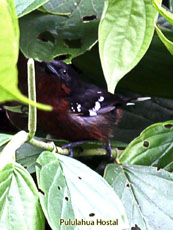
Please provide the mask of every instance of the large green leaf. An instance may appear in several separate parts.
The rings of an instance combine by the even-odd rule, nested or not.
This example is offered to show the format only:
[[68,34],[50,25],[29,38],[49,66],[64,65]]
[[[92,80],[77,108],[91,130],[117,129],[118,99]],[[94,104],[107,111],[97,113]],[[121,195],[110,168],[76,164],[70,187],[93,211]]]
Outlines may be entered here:
[[154,20],[157,14],[150,0],[137,1],[131,0],[128,1],[124,0],[106,0],[102,17],[99,27],[99,48],[101,61],[109,92],[113,92],[119,80],[137,64],[143,56],[147,50],[149,46],[153,36],[154,30]]
[[[76,219],[80,221],[81,220],[91,221],[95,226],[84,226],[86,230],[93,229],[110,229],[122,229],[128,226],[123,207],[116,195],[103,178],[83,164],[71,158],[59,155],[49,152],[43,152],[38,158],[36,170],[39,188],[42,192],[40,195],[40,199],[43,210],[52,229],[81,229],[80,226],[65,226],[64,224],[60,225],[60,219],[69,220],[73,221]],[[102,225],[97,226],[97,219],[108,220],[114,220],[118,219],[118,226]]]
[[[87,0],[62,2],[60,1],[52,1],[44,5],[44,9],[48,10],[50,13],[34,12],[20,19],[21,41],[21,48],[23,53],[28,57],[32,57],[38,60],[51,60],[57,56],[65,55],[65,60],[69,61],[73,58],[85,52],[86,50],[91,48],[97,39],[97,30],[99,21],[103,6],[103,0],[92,0],[94,1]],[[55,13],[60,14],[66,12],[70,14],[66,16],[54,15]]]
[[[5,101],[12,100],[18,100],[24,103],[29,103],[35,106],[37,106],[35,102],[29,101],[26,97],[21,94],[17,87],[18,82],[17,79],[17,72],[16,65],[18,57],[19,47],[19,32],[18,23],[17,19],[13,0],[3,0],[5,1],[0,1],[0,29],[1,27],[0,34],[0,64],[1,62],[0,69],[0,92],[1,90],[0,99],[0,103]],[[47,109],[46,108],[50,110],[50,106],[44,106],[37,104],[38,107],[43,109],[43,108]],[[8,28],[7,30],[7,26],[8,24]]]
[[156,166],[160,168],[165,168],[168,170],[172,171],[173,169],[173,121],[166,121],[168,122],[158,123],[153,125],[147,128],[142,132],[140,136],[133,140],[126,148],[120,156],[120,162],[125,163],[143,165],[149,165]]
[[173,195],[173,175],[163,170],[157,170],[156,168],[140,166],[126,165],[118,166],[120,165],[111,164],[106,169],[104,177],[113,188],[116,193],[122,201],[126,210],[128,219],[131,227],[136,225],[136,229],[147,230],[162,230],[164,229],[169,230],[173,230]]
[[17,16],[20,17],[21,17],[31,12],[39,7],[48,1],[49,0],[15,0],[15,4]]
[[[19,39],[19,32],[17,20],[15,13],[15,9],[14,7],[13,0],[6,0],[0,2],[0,29],[1,27],[0,34],[0,64],[1,62],[0,69],[0,92],[1,90],[0,98],[0,102],[2,102],[6,100],[11,100],[15,98],[15,94],[18,94],[19,92],[17,88],[17,73],[16,66],[18,55],[19,45],[18,47]],[[8,24],[8,28],[7,30],[7,26]]]
[[20,230],[44,230],[44,218],[42,210],[39,201],[38,192],[33,180],[29,173],[21,166],[17,163],[13,164],[9,163],[0,172],[0,198],[1,196],[0,203],[0,229],[7,230],[7,229]]

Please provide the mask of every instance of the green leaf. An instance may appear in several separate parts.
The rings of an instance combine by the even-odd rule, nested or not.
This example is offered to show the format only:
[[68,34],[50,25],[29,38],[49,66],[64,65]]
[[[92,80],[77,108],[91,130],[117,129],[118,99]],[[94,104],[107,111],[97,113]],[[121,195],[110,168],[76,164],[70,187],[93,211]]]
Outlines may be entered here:
[[134,67],[141,59],[147,50],[149,46],[153,36],[154,30],[154,20],[157,14],[150,0],[137,1],[129,0],[130,1],[122,0],[106,0],[102,17],[99,27],[99,48],[101,61],[104,73],[108,87],[108,90],[113,93],[116,86],[120,79]]
[[[0,99],[0,103],[11,100],[16,100],[20,101],[24,103],[28,103],[41,109],[44,109],[51,110],[51,107],[37,103],[37,104],[29,100],[24,96],[21,94],[17,87],[18,82],[17,79],[17,70],[16,65],[18,57],[19,47],[19,32],[18,23],[15,10],[14,3],[12,0],[3,0],[5,1],[0,1],[0,29],[1,27],[0,36],[0,64],[1,62],[0,69],[0,92],[1,90]],[[7,28],[7,24],[8,26],[8,31]]]
[[162,32],[158,25],[155,23],[155,27],[158,35],[160,39],[166,47],[171,54],[172,56],[173,54],[173,42],[167,39]]
[[173,213],[172,209],[173,203],[173,175],[163,170],[157,170],[156,168],[140,166],[128,165],[123,165],[121,166],[113,164],[110,164],[106,169],[104,177],[112,187],[122,201],[126,210],[128,219],[131,227],[136,225],[142,230],[157,230],[161,229],[172,230],[173,226]]
[[[15,10],[14,5],[12,0],[6,0],[0,2],[0,29],[1,27],[0,34],[0,64],[1,62],[0,69],[0,89],[1,93],[0,98],[0,102],[2,102],[6,100],[11,100],[15,98],[15,94],[19,94],[19,92],[17,88],[17,71],[16,66],[18,55],[19,47],[18,42],[19,44],[19,32],[17,20],[15,13]],[[7,28],[7,24],[8,26],[8,31]]]
[[168,122],[158,123],[150,126],[143,131],[140,136],[133,140],[126,148],[121,155],[119,159],[121,163],[125,163],[143,165],[149,165],[156,166],[160,168],[164,168],[171,171],[173,170],[173,121],[166,121]]
[[23,230],[25,229],[30,230],[44,230],[44,218],[42,210],[39,201],[38,192],[33,180],[29,173],[22,167],[18,163],[13,164],[9,163],[0,172],[0,198],[1,196],[0,203],[0,229],[4,229]]
[[[71,158],[51,153],[52,152],[43,152],[38,158],[36,170],[39,188],[41,189],[40,198],[41,204],[46,217],[52,229],[67,229],[64,224],[60,225],[60,219],[69,220],[70,218],[73,222],[75,219],[80,220],[93,221],[95,225],[96,225],[96,219],[109,220],[114,220],[118,219],[118,226],[93,226],[87,226],[87,229],[105,229],[122,229],[128,226],[123,207],[116,195],[103,178],[83,164]],[[69,226],[68,229],[76,229],[76,226]]]
[[15,4],[17,16],[20,17],[21,17],[29,13],[38,8],[48,1],[49,0],[15,0]]
[[0,134],[0,146],[2,146],[10,141],[12,137],[12,135],[1,133]]
[[78,7],[78,4],[81,2],[77,1],[69,0],[65,2],[62,0],[57,1],[55,0],[51,0],[49,1],[45,4],[44,5],[42,8],[42,10],[45,10],[43,11],[51,14],[61,15],[68,16],[66,15],[71,15],[71,10],[72,8],[75,9],[74,7]]
[[20,114],[24,113],[28,113],[28,107],[24,108],[25,110],[24,112],[23,110],[23,106],[21,105],[17,105],[19,106],[3,106],[3,108],[9,111],[16,113],[20,113]]
[[160,14],[164,17],[172,24],[173,24],[173,14],[165,8],[161,6],[161,2],[163,1],[160,0],[152,0],[152,2],[155,7]]
[[[23,52],[25,56],[33,58],[37,60],[52,60],[54,57],[63,55],[65,61],[70,62],[72,58],[80,55],[93,46],[97,40],[97,30],[103,6],[103,0],[94,0],[91,2],[90,0],[72,1],[65,2],[57,1],[51,1],[43,6],[51,13],[34,12],[20,19],[21,42],[20,45]],[[70,9],[70,15],[66,16],[52,15],[52,13],[56,12],[60,13],[69,12]]]

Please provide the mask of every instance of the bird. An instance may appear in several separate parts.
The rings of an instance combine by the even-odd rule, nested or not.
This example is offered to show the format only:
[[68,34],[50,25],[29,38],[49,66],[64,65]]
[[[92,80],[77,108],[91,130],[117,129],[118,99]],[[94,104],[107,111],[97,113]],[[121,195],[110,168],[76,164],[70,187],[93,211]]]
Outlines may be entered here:
[[[112,153],[110,140],[113,136],[113,127],[117,125],[122,116],[122,106],[130,104],[134,101],[134,98],[126,97],[122,97],[113,94],[93,84],[81,80],[80,76],[72,66],[61,61],[55,60],[49,62],[43,61],[41,65],[43,70],[37,86],[37,101],[46,104],[50,105],[54,108],[51,112],[38,110],[38,122],[49,134],[55,138],[60,138],[69,141],[70,143],[62,147],[72,149],[73,147],[86,142],[93,141],[102,141],[105,143],[105,147],[111,159]],[[149,100],[147,96],[142,98],[135,98],[136,101]]]

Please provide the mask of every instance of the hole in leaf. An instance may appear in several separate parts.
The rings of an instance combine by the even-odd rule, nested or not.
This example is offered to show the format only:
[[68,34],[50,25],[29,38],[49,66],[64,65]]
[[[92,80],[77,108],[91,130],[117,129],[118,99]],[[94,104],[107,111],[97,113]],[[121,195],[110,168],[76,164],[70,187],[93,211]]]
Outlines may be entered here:
[[58,190],[62,190],[62,187],[60,186],[58,186]]
[[90,217],[94,217],[95,215],[95,213],[90,213],[89,215]]
[[43,31],[45,32],[40,33],[37,38],[42,41],[44,42],[48,42],[49,41],[53,43],[55,43],[55,39],[52,34],[48,31]]
[[173,125],[171,124],[166,124],[165,127],[166,128],[170,129],[171,127],[172,129]]
[[65,55],[60,55],[55,58],[55,60],[59,60],[62,61],[66,59],[69,59],[71,55],[67,54],[66,55],[64,54]]
[[78,178],[81,180],[82,178],[79,176]]
[[38,188],[38,190],[42,195],[46,195],[45,194],[42,190]]
[[130,185],[127,181],[126,186],[126,187],[130,187]]
[[144,141],[143,146],[147,148],[148,146],[149,148],[149,142],[148,141]]
[[72,40],[68,39],[64,39],[64,42],[67,44],[68,48],[73,48],[71,49],[76,48],[81,48],[82,44],[81,43],[81,39]]
[[98,18],[97,17],[96,15],[90,15],[82,17],[82,19],[84,23],[89,22]]
[[36,163],[36,168],[37,166],[40,170],[42,167],[42,165],[37,162]]
[[67,201],[70,199],[66,196],[65,199]]

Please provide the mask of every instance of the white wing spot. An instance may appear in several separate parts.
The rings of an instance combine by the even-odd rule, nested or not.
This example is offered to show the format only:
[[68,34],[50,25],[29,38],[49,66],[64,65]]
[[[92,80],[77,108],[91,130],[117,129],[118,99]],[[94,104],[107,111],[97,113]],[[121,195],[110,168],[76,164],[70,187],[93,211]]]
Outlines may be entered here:
[[96,116],[97,114],[95,110],[94,109],[90,109],[92,110],[89,110],[89,115],[92,116]]
[[99,101],[95,102],[95,107],[89,110],[89,115],[92,116],[97,116],[97,112],[101,107],[100,103],[98,102]]
[[101,91],[97,91],[98,94],[101,94],[103,92]]
[[81,112],[81,104],[75,103],[78,104],[77,107],[77,111],[80,112]]
[[71,107],[71,111],[74,112],[75,112],[75,109],[72,105]]
[[97,100],[100,102],[104,101],[104,97],[103,96],[99,96],[101,97]]
[[98,102],[99,101],[95,102],[95,108],[94,106],[93,110],[98,111],[101,107],[100,103]]

